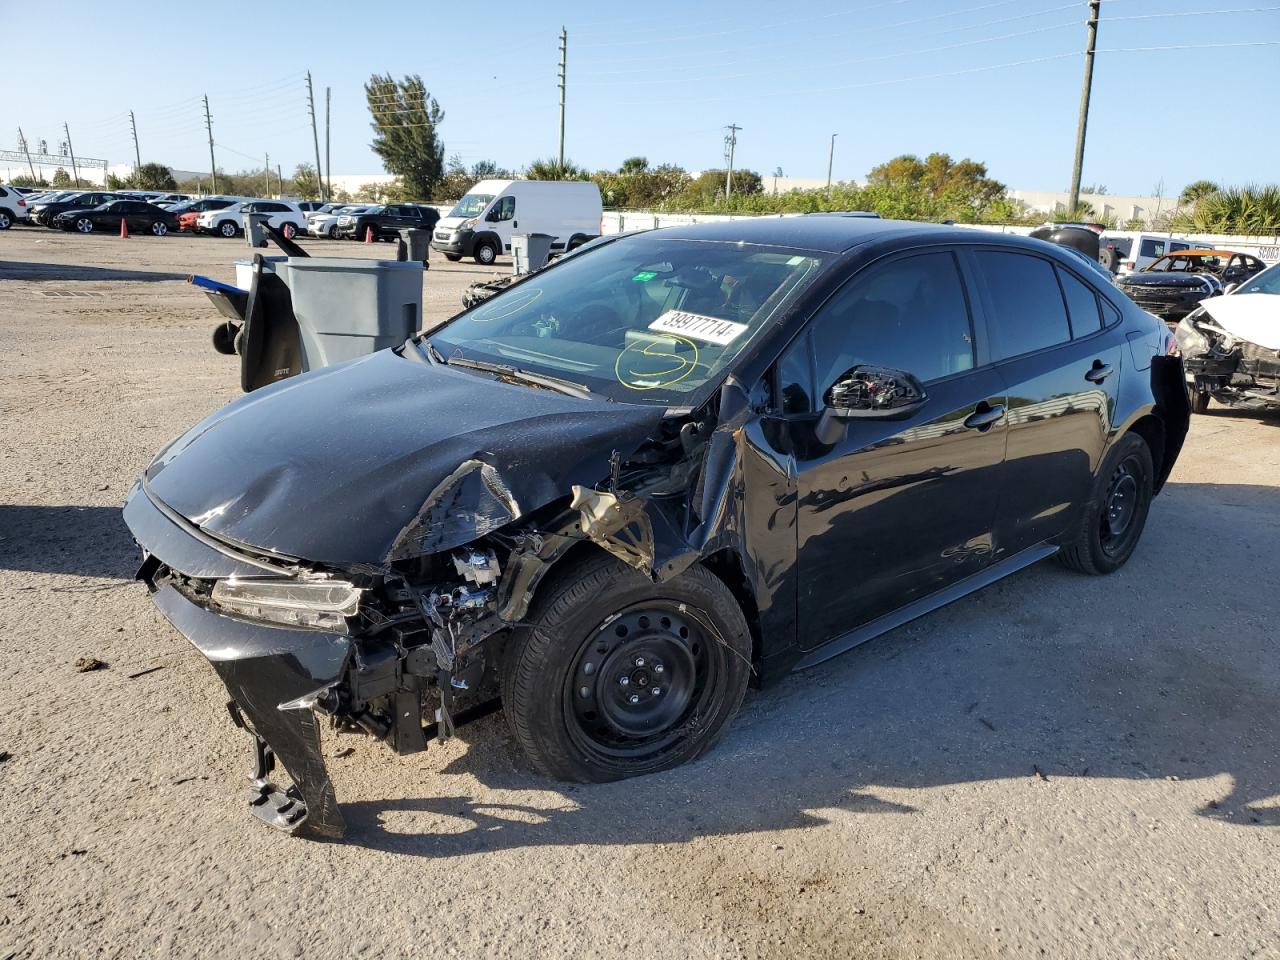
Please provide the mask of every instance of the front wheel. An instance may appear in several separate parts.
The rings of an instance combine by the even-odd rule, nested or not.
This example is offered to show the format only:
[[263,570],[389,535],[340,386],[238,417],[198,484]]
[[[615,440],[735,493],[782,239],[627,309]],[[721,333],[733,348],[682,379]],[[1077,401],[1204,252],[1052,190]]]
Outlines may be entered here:
[[82,234],[88,234],[92,232],[94,228],[93,220],[83,217],[76,220],[75,225],[75,229]]
[[486,266],[492,265],[495,261],[497,256],[497,251],[495,245],[489,241],[482,241],[475,246],[474,251],[474,258],[476,263]]
[[459,262],[461,259],[461,255],[454,253],[442,253],[445,259],[450,262]]
[[1210,394],[1206,391],[1192,388],[1191,393],[1191,412],[1197,414],[1207,414],[1210,403]]
[[224,238],[233,238],[238,234],[239,229],[233,221],[228,220],[222,222],[217,229],[220,235]]
[[1071,541],[1063,545],[1059,555],[1063,563],[1072,569],[1094,575],[1111,573],[1123,566],[1133,552],[1142,533],[1154,493],[1154,467],[1149,447],[1140,435],[1129,433],[1120,438],[1105,459],[1094,480],[1089,499],[1082,510],[1077,529]]
[[155,236],[160,237],[166,236],[168,231],[167,225],[162,221],[154,221],[151,225],[151,231]]
[[336,224],[337,223],[329,225],[327,232],[328,239],[338,239],[338,228]]
[[296,235],[297,231],[295,225],[290,222],[285,222],[281,228],[281,233],[285,239],[292,240]]
[[606,782],[669,768],[699,756],[713,745],[742,704],[750,671],[751,637],[744,616],[727,586],[699,564],[669,581],[657,584],[611,556],[599,555],[558,574],[538,598],[527,625],[509,641],[502,673],[502,704],[515,738],[537,772],[557,779],[581,782]]

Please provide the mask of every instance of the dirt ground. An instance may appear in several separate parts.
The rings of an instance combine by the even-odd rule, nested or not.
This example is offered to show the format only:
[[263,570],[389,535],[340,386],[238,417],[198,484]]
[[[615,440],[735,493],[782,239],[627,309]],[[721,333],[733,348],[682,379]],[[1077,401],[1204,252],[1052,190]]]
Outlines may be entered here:
[[[209,347],[214,308],[183,279],[193,271],[230,281],[244,243],[186,237],[121,239],[18,228],[0,234],[0,704],[0,958],[290,956],[765,958],[1053,957],[1280,958],[1280,656],[1275,605],[1280,592],[1280,418],[1214,412],[1194,419],[1192,435],[1132,562],[1112,578],[1082,578],[1049,561],[749,699],[735,725],[711,756],[681,769],[619,784],[572,788],[531,774],[496,716],[471,726],[449,744],[406,759],[364,739],[325,740],[333,776],[351,828],[343,843],[304,842],[267,831],[244,810],[249,741],[227,721],[224,691],[205,662],[163,620],[132,576],[139,558],[118,512],[131,480],[163,443],[238,393],[236,362]],[[469,281],[492,271],[434,259],[426,281],[428,320],[449,316]],[[324,254],[388,256],[390,246],[315,243]],[[77,673],[81,656],[98,657],[107,669]]]

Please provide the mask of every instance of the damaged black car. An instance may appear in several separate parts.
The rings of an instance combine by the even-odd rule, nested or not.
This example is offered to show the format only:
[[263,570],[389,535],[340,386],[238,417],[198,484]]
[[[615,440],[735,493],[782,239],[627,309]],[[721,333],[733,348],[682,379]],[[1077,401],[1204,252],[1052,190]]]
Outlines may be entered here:
[[499,706],[534,770],[559,780],[606,781],[669,768],[709,750],[738,710],[747,689],[828,658],[1054,553],[1079,571],[1106,574],[1127,561],[1183,442],[1189,413],[1182,366],[1167,330],[1066,253],[1040,241],[927,225],[834,216],[695,225],[618,238],[551,265],[402,346],[277,382],[228,404],[162,450],[130,493],[124,518],[145,554],[140,572],[161,611],[209,660],[229,691],[232,718],[251,735],[256,758],[249,806],[260,819],[290,832],[337,837],[345,826],[320,750],[320,724],[374,738],[407,755]]

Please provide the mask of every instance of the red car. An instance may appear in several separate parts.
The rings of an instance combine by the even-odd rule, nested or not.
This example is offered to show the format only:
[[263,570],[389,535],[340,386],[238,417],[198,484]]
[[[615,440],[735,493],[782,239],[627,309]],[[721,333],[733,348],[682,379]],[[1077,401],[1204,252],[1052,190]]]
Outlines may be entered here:
[[238,198],[224,197],[207,197],[169,208],[169,212],[177,217],[177,229],[184,232],[195,232],[197,218],[203,211],[224,209],[239,201]]

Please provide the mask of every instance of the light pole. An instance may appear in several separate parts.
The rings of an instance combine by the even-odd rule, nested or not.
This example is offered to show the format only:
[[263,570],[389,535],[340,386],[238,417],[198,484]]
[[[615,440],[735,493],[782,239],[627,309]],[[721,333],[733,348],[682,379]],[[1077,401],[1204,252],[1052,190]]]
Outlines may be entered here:
[[834,146],[835,137],[839,134],[832,133],[830,139],[827,180],[826,193],[828,199],[830,199],[831,192]]

